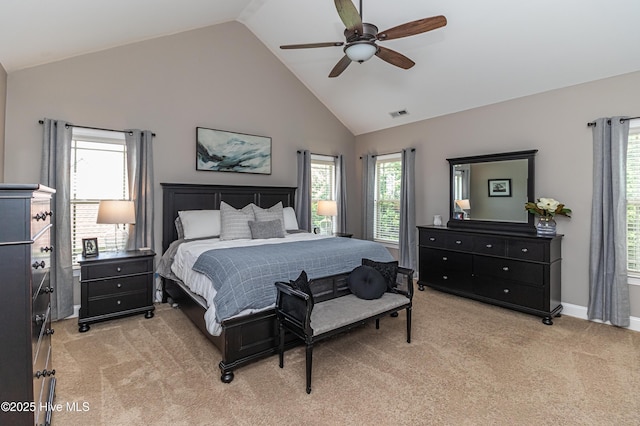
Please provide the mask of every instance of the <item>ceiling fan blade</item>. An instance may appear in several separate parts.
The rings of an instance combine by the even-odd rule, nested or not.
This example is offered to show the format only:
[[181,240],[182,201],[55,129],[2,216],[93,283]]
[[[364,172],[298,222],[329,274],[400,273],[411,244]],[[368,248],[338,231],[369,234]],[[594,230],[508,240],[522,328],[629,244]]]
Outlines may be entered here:
[[378,40],[390,40],[414,35],[433,30],[445,26],[447,22],[446,18],[441,15],[410,22],[394,27],[385,31],[379,32],[377,36]]
[[403,55],[393,50],[380,46],[378,46],[378,50],[376,56],[389,63],[396,66],[404,69],[408,69],[414,66],[415,62]]
[[345,55],[334,67],[331,71],[329,75],[329,78],[333,78],[339,76],[348,66],[352,61],[349,57]]
[[313,43],[303,44],[283,45],[279,47],[282,49],[299,49],[312,48],[329,47],[333,47],[340,46],[344,45],[344,42],[324,42],[322,43]]
[[353,31],[357,31],[358,34],[363,34],[362,19],[354,5],[351,0],[334,0],[335,5],[338,13],[347,30]]

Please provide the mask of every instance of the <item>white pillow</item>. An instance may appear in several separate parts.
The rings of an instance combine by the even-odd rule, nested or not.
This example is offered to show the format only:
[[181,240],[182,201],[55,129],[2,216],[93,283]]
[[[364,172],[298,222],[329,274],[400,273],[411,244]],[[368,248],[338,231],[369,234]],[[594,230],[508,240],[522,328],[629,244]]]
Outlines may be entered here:
[[299,227],[294,209],[291,207],[285,207],[284,209],[283,207],[284,225],[286,230],[297,230],[300,228]]
[[220,206],[221,218],[221,227],[220,240],[251,239],[252,237],[251,231],[249,225],[249,221],[254,221],[255,217],[252,203],[238,210],[234,208],[225,202],[221,202]]
[[178,212],[183,229],[185,239],[190,239],[206,237],[216,237],[220,235],[221,229],[221,216],[219,210],[192,210],[188,211],[180,211]]
[[284,219],[282,202],[278,202],[278,203],[267,209],[262,208],[253,204],[252,205],[256,221],[261,222],[276,220],[280,222],[282,233],[286,235],[286,229],[284,223]]

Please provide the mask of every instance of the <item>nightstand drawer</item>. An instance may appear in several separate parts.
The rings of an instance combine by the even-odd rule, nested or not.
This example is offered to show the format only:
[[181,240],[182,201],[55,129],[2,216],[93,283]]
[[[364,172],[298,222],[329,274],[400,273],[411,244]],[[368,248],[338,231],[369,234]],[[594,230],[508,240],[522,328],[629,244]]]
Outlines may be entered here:
[[87,307],[87,315],[91,317],[107,314],[111,314],[141,307],[149,306],[150,302],[145,289],[134,293],[121,294],[108,297],[97,298],[90,301]]
[[117,260],[106,262],[102,262],[82,267],[82,280],[89,280],[103,278],[108,278],[143,273],[153,270],[153,260],[149,258],[144,259],[128,260]]
[[151,274],[140,276],[119,277],[87,283],[87,294],[89,299],[102,296],[110,296],[122,293],[141,291],[146,292],[150,285]]

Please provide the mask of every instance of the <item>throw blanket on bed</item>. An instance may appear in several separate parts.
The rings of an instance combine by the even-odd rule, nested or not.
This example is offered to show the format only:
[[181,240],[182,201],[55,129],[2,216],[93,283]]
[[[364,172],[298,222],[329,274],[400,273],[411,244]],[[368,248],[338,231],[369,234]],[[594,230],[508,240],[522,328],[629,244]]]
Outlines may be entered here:
[[360,265],[363,257],[379,261],[393,261],[392,257],[386,248],[376,242],[347,238],[327,238],[314,241],[300,241],[296,242],[211,250],[202,253],[193,266],[193,270],[204,274],[211,280],[217,293],[214,299],[216,318],[219,322],[249,308],[261,309],[274,304],[277,292],[274,283],[278,281],[287,281],[296,279],[303,269],[311,279],[347,272]]

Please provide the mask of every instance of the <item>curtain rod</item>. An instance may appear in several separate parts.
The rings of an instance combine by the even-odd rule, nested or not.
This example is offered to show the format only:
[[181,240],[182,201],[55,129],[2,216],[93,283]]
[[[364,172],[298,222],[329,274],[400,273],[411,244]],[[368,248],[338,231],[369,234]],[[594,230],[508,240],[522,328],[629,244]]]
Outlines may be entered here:
[[[396,154],[403,152],[401,151],[399,152],[394,152],[383,154],[372,154],[373,157],[381,156],[385,155]],[[416,149],[415,148],[411,148],[411,150],[413,153]],[[359,159],[361,159],[364,157],[360,156]]]
[[[630,120],[640,119],[640,115],[639,117],[635,117],[623,118],[620,119],[620,123]],[[589,127],[596,126],[596,122],[595,121],[593,122],[588,122],[587,125]],[[611,124],[611,119],[607,120],[607,124]]]
[[[317,153],[310,152],[311,155],[325,156],[328,157],[338,158],[338,155],[321,154]],[[299,154],[303,152],[300,150],[297,151],[298,155]]]
[[[120,132],[125,133],[125,131],[123,130],[119,130],[103,128],[76,125],[70,124],[65,125],[68,126],[81,128],[95,130],[105,131]],[[39,124],[44,124],[44,120],[38,120]],[[157,135],[154,133],[152,133],[152,136],[154,137]],[[129,132],[130,135],[133,132]]]

